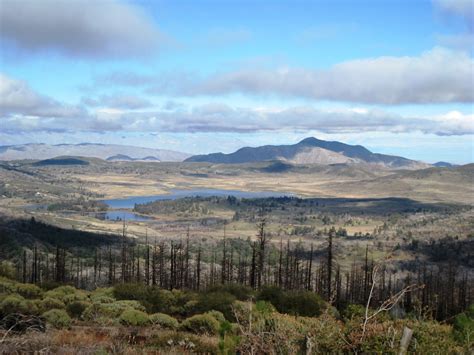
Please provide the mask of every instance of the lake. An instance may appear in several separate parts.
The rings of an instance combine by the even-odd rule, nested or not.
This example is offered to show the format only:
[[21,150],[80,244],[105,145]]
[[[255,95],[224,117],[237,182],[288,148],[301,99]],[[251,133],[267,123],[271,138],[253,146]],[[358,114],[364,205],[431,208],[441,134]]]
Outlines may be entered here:
[[161,200],[173,200],[188,197],[198,197],[196,196],[205,197],[217,196],[219,197],[234,196],[238,198],[260,198],[275,197],[292,196],[292,194],[280,192],[264,191],[253,192],[237,190],[211,189],[192,189],[190,190],[170,190],[169,194],[146,196],[134,196],[121,199],[115,199],[103,200],[110,208],[117,209],[130,209],[134,208],[135,204],[141,204]]
[[132,212],[118,210],[114,210],[112,211],[108,211],[104,213],[99,215],[101,220],[102,219],[113,220],[140,221],[148,221],[153,219],[153,218],[137,214]]

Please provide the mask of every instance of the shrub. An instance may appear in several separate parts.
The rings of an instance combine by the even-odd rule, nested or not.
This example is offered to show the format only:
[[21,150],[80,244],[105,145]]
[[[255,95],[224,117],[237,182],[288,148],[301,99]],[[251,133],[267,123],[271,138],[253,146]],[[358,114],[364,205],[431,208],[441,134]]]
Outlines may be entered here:
[[86,300],[88,295],[82,290],[78,290],[71,286],[60,286],[45,293],[45,297],[49,297],[57,299],[67,304],[71,303],[75,301]]
[[227,292],[213,291],[214,292],[205,293],[200,296],[196,305],[196,308],[198,312],[202,313],[214,310],[221,312],[225,317],[227,319],[233,319],[232,309],[232,305],[236,300],[235,296]]
[[474,346],[474,304],[469,307],[467,311],[456,316],[453,325],[455,338],[460,342],[466,345],[467,348],[470,348]]
[[21,284],[21,283],[16,286],[16,292],[25,298],[30,299],[42,298],[41,297],[43,292],[42,289],[35,285],[31,284]]
[[209,334],[214,335],[218,334],[220,326],[218,321],[212,316],[208,314],[202,314],[198,315],[195,315],[191,317],[184,320],[179,328],[182,330],[188,331],[199,334]]
[[14,293],[16,289],[15,284],[14,282],[6,278],[2,277],[0,277],[0,294],[9,294]]
[[46,321],[52,325],[56,328],[60,329],[69,327],[71,323],[71,319],[67,313],[63,310],[57,309],[52,309],[48,311],[42,314],[42,315],[46,320]]
[[247,286],[239,284],[228,284],[224,285],[217,285],[212,287],[207,290],[207,292],[223,292],[228,293],[232,295],[238,300],[245,301],[250,299],[254,294],[254,293],[253,289]]
[[121,324],[127,325],[130,326],[144,326],[148,324],[149,324],[150,320],[147,314],[141,311],[133,309],[127,309],[120,315],[119,319]]
[[29,314],[36,313],[36,309],[32,309],[32,303],[27,301],[21,296],[17,294],[12,294],[5,297],[0,303],[0,312],[3,316],[14,313]]
[[264,316],[266,316],[276,312],[276,310],[274,306],[269,302],[265,301],[257,301],[255,305],[255,308],[257,312]]
[[[114,288],[110,287],[111,288],[98,288],[91,292],[90,297],[90,298],[93,302],[108,303],[115,301],[114,294]],[[103,300],[108,300],[105,302],[101,301]]]
[[47,297],[40,301],[39,306],[42,313],[52,309],[64,309],[66,308],[65,303],[60,300],[55,298],[49,297]]
[[16,275],[15,268],[11,262],[7,261],[1,261],[0,264],[0,276],[3,277],[14,280]]
[[113,296],[118,300],[135,300],[140,301],[145,300],[147,291],[147,286],[143,284],[133,283],[126,283],[122,284],[119,284],[113,287]]
[[68,304],[66,308],[67,312],[71,317],[76,318],[80,318],[85,310],[88,306],[89,305],[87,302],[81,301],[75,301],[69,304]]
[[355,304],[350,304],[344,309],[343,313],[343,317],[348,320],[364,317],[365,313],[365,307],[361,305]]
[[417,322],[413,324],[413,336],[416,340],[416,342],[411,342],[409,350],[415,352],[422,354],[437,354],[460,353],[461,349],[456,344],[452,336],[452,327],[432,321],[423,321],[421,322]]
[[226,320],[222,312],[214,310],[212,310],[205,313],[208,314],[215,318],[219,323],[222,323],[226,321]]
[[281,289],[274,287],[269,287],[263,289],[258,296],[258,300],[262,300],[267,301],[274,305],[277,310],[282,313],[286,313],[294,315],[313,317],[320,315],[325,307],[325,303],[316,293],[309,291],[282,291]]
[[141,311],[143,312],[146,309],[137,301],[129,301],[124,300],[120,301],[116,301],[112,303],[94,303],[88,306],[83,312],[82,317],[87,320],[95,320],[99,318],[117,318],[126,310],[131,309]]
[[166,314],[160,313],[156,313],[149,316],[151,322],[156,325],[160,326],[162,328],[173,329],[177,329],[179,325],[178,321],[174,318]]

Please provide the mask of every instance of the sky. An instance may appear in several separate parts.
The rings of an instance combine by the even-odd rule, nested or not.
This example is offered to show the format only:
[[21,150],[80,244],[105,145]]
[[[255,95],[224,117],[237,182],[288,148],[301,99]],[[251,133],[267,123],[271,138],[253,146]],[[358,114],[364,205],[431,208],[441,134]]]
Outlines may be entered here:
[[445,161],[462,164],[474,162],[474,0],[327,0],[323,1],[243,0],[196,1],[54,0],[0,0],[0,145],[31,143],[68,143],[99,142],[169,149],[190,153],[231,152],[241,147],[269,144],[293,144],[308,136],[362,145],[375,152],[397,155],[428,162]]

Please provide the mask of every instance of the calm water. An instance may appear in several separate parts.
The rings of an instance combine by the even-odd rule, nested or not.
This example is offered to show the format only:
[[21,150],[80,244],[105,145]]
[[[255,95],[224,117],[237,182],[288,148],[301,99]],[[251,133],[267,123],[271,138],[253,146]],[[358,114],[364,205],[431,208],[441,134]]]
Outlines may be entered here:
[[206,197],[217,196],[219,197],[234,196],[238,198],[258,198],[273,197],[292,196],[288,193],[266,191],[252,192],[237,190],[209,189],[193,189],[191,190],[171,190],[169,194],[156,195],[150,196],[144,196],[130,197],[122,199],[115,199],[103,200],[110,208],[119,209],[119,208],[128,209],[134,208],[135,204],[141,204],[161,200],[173,200],[188,197],[197,197],[195,196]]
[[136,221],[148,221],[153,219],[153,218],[140,215],[132,212],[124,211],[108,211],[103,214],[102,213],[100,217],[102,220],[102,218],[110,220],[117,220]]

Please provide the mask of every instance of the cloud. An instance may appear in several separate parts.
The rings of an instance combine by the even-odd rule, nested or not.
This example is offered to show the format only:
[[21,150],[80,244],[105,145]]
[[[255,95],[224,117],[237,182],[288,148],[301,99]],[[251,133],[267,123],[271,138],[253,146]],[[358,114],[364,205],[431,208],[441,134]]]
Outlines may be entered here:
[[238,92],[250,94],[271,94],[309,98],[319,100],[343,101],[364,103],[387,104],[469,102],[474,101],[474,85],[472,79],[474,61],[466,54],[437,48],[418,57],[381,57],[370,59],[353,60],[337,64],[326,70],[320,70],[293,68],[285,68],[278,70],[242,70],[214,75],[193,88],[190,94],[220,94]]
[[149,112],[102,112],[101,123],[114,124],[115,129],[121,129],[126,131],[184,132],[220,132],[239,133],[291,131],[309,131],[314,130],[329,134],[340,133],[385,132],[399,133],[406,132],[420,132],[439,135],[459,135],[474,134],[474,114],[465,114],[455,111],[433,117],[407,117],[376,109],[347,108],[335,109],[320,109],[309,106],[305,106],[285,108],[260,108],[232,107],[226,104],[218,103],[210,103],[184,109],[180,108],[174,111],[164,110]]
[[435,8],[443,17],[449,20],[454,19],[461,19],[464,23],[465,27],[464,31],[460,33],[439,35],[437,37],[438,41],[441,45],[461,50],[474,51],[474,4],[472,0],[433,0]]
[[436,8],[443,13],[447,15],[457,16],[463,18],[469,28],[473,31],[474,25],[474,5],[472,0],[434,0],[433,2]]
[[142,86],[149,94],[187,96],[210,95],[222,95],[236,93],[251,95],[294,97],[311,99],[373,104],[397,105],[404,104],[469,103],[474,101],[474,92],[473,73],[474,61],[467,53],[441,48],[435,48],[418,56],[390,57],[382,57],[352,60],[339,63],[327,69],[314,69],[285,67],[277,69],[245,68],[238,70],[223,72],[204,77],[192,73],[182,72],[167,73],[159,75],[150,75],[115,72],[98,79],[97,84],[132,86]]
[[4,74],[0,73],[0,114],[5,117],[9,116],[13,116],[17,114],[24,116],[48,117],[52,116],[65,118],[70,117],[78,117],[86,112],[80,107],[61,103],[47,96],[39,94],[35,91],[24,81],[11,78]]
[[74,58],[108,58],[133,57],[152,53],[163,38],[150,18],[143,10],[136,6],[128,3],[114,0],[100,0],[96,1],[82,0],[48,0],[44,1],[28,0],[0,0],[0,36],[3,47],[12,46],[20,52],[31,53],[50,51]]
[[123,94],[119,94],[107,95],[102,95],[96,98],[89,98],[87,97],[82,99],[83,104],[94,107],[109,107],[134,110],[135,109],[141,109],[150,107],[152,105],[150,101],[146,99],[133,95]]
[[189,106],[179,102],[167,101],[157,110],[143,110],[150,102],[139,97],[120,94],[99,96],[98,98],[84,99],[82,105],[69,105],[37,92],[25,82],[0,74],[0,110],[1,128],[3,132],[80,132],[113,132],[117,131],[138,132],[169,132],[173,133],[208,132],[250,133],[255,132],[294,132],[317,131],[330,134],[339,133],[384,132],[420,132],[441,135],[463,135],[474,134],[474,115],[454,111],[429,117],[415,116],[403,116],[378,109],[359,107],[333,109],[319,108],[310,105],[291,107],[236,107],[218,102]]

